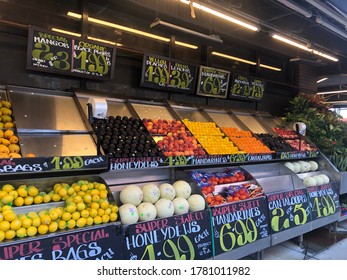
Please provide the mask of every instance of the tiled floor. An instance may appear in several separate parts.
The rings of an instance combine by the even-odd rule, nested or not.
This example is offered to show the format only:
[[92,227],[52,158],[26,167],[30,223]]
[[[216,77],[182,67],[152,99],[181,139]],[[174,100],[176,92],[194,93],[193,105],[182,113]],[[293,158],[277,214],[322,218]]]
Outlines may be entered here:
[[[310,259],[317,260],[347,260],[347,221],[338,222],[336,229],[333,231],[327,227],[320,228],[304,235],[302,245],[300,247],[297,239],[289,240],[266,249],[262,253],[262,260],[306,260]],[[254,259],[253,255],[243,259]]]

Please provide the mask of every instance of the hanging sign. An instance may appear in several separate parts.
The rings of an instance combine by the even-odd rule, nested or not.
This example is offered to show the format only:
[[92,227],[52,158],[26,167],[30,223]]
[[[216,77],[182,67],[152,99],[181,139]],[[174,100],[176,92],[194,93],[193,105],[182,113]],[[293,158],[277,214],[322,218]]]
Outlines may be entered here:
[[289,191],[271,194],[267,195],[268,204],[269,216],[271,223],[271,229],[273,233],[277,233],[297,226],[303,225],[311,221],[311,216],[310,214],[311,210],[309,201],[307,191],[306,189],[299,189],[297,190]]
[[191,212],[181,215],[176,215],[171,217],[152,220],[131,225],[129,225],[125,231],[124,258],[132,260],[200,260],[212,258],[212,237],[209,210],[205,210],[196,212]]
[[113,73],[115,60],[115,48],[91,41],[78,38],[74,38],[63,34],[34,27],[29,27],[27,62],[27,69],[45,72],[96,79],[109,79],[113,77]]
[[211,97],[222,98],[226,98],[228,89],[230,74],[228,71],[209,67],[204,66],[200,66],[199,73],[198,83],[197,88],[197,95]]
[[259,101],[263,98],[265,89],[265,82],[262,80],[258,78],[254,78],[242,75],[234,75],[232,79],[230,91],[230,97],[235,97],[239,98]]
[[145,55],[143,60],[143,64],[141,80],[141,86],[157,89],[163,90],[180,92],[193,93],[195,84],[196,74],[196,66],[192,65],[182,62],[163,57],[149,55]]
[[243,246],[251,244],[258,240],[269,236],[269,220],[267,214],[265,197],[260,197],[258,198],[252,199],[228,204],[214,207],[211,208],[212,214],[212,222],[214,235],[215,255],[221,254]]

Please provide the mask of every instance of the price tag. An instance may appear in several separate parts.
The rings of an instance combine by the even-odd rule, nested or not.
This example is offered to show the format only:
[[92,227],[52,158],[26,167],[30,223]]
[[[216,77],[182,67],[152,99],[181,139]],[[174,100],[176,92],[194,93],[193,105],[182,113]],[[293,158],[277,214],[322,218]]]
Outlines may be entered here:
[[336,188],[330,184],[325,184],[325,185],[310,187],[308,188],[308,192],[310,200],[312,220],[314,220],[332,215],[340,211],[340,207],[339,196]]
[[247,158],[247,154],[231,154],[230,157],[230,162],[233,163],[242,162],[246,162]]
[[310,211],[311,211],[308,198],[307,189],[300,189],[298,190],[271,194],[267,196],[269,213],[271,222],[271,230],[275,233],[283,231],[287,229],[306,224],[307,222],[311,221]]
[[196,66],[163,57],[149,55],[145,55],[143,60],[143,64],[141,82],[141,86],[159,89],[172,91],[192,93],[194,89],[196,73]]
[[129,225],[125,232],[125,259],[140,260],[198,260],[207,259],[212,256],[212,237],[209,214],[209,210],[205,210],[197,212],[192,212],[182,215],[178,215],[167,218],[160,219]]
[[188,164],[188,160],[186,156],[170,156],[165,159],[163,163],[164,165],[173,166],[184,166]]
[[204,96],[220,98],[226,98],[227,96],[228,85],[229,85],[230,72],[223,70],[204,66],[200,66],[197,93],[197,95]]
[[246,99],[255,100],[260,100],[263,98],[265,89],[265,83],[263,80],[242,75],[234,75],[231,85],[230,92],[230,96],[235,97]]
[[216,255],[256,242],[258,240],[269,236],[269,222],[266,209],[267,207],[265,197],[237,202],[212,208],[212,222],[214,229],[214,238]]

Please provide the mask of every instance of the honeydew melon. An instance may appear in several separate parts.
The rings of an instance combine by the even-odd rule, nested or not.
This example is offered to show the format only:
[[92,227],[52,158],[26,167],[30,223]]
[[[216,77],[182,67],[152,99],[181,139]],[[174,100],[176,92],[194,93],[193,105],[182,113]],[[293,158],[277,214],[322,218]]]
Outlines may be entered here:
[[290,162],[285,162],[284,165],[285,166],[289,169],[294,172],[295,169],[293,164]]
[[294,162],[292,163],[294,167],[294,171],[295,173],[299,173],[300,172],[300,168],[301,168],[300,164],[296,162]]
[[310,166],[307,162],[303,161],[298,161],[298,162],[300,165],[300,173],[304,173],[310,171]]
[[310,170],[313,171],[314,171],[318,170],[319,166],[317,162],[313,161],[309,161],[310,166]]
[[316,181],[313,177],[307,176],[309,177],[305,177],[303,180],[304,183],[306,187],[309,187],[316,186]]
[[174,209],[174,213],[175,215],[179,215],[184,214],[189,212],[189,205],[188,201],[184,198],[180,197],[176,197],[178,198],[173,199]]
[[124,204],[119,207],[119,214],[121,221],[124,225],[134,224],[134,223],[138,222],[139,217],[137,208],[135,205],[128,203]]
[[324,180],[320,175],[316,175],[314,176],[313,177],[313,178],[316,182],[316,186],[319,186],[324,184]]
[[182,197],[186,199],[188,199],[191,194],[191,186],[186,181],[180,180],[173,183],[173,187],[175,188],[176,193],[176,197]]
[[189,207],[190,211],[194,212],[196,211],[200,211],[205,209],[205,200],[201,195],[197,194],[192,194],[187,200],[189,204]]
[[160,192],[159,188],[156,184],[152,183],[147,183],[149,184],[145,184],[142,188],[143,196],[143,202],[148,202],[154,204],[160,197]]
[[328,176],[324,174],[321,174],[317,176],[320,176],[323,180],[323,184],[327,184],[331,181],[330,180]]
[[146,202],[142,202],[141,204],[137,206],[138,213],[139,217],[139,221],[149,221],[155,219],[157,215],[157,211],[155,207],[152,203]]
[[172,216],[174,213],[174,205],[172,201],[168,199],[164,198],[160,198],[154,205],[157,211],[157,217],[160,218],[164,218]]
[[121,200],[122,204],[126,204],[129,203],[134,205],[137,206],[142,202],[143,198],[143,192],[141,188],[139,186],[135,185],[127,185],[120,193],[120,202]]
[[160,198],[165,198],[171,200],[173,200],[175,198],[176,194],[175,188],[170,184],[168,183],[164,183],[160,185],[159,186],[160,194]]

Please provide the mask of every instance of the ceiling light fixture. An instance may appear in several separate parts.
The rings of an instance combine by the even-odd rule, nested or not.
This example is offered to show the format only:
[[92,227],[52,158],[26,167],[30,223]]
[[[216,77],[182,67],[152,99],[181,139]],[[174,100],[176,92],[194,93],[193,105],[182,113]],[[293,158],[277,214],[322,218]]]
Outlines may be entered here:
[[[237,57],[229,55],[226,54],[213,51],[212,54],[213,55],[225,58],[232,60],[238,61],[244,63],[255,66],[258,63],[244,59]],[[276,71],[281,71],[281,69],[279,68],[264,64],[260,64],[259,66],[263,68],[265,68]]]
[[260,29],[260,27],[259,26],[248,23],[245,22],[230,16],[217,11],[205,6],[192,1],[186,0],[180,0],[180,2],[188,5],[192,5],[195,8],[203,11],[216,16],[220,18],[224,19],[230,22],[238,25],[253,31],[259,31]]
[[316,81],[318,82],[316,83],[320,83],[328,79],[329,78],[326,77],[322,78]]
[[347,38],[347,32],[343,31],[343,30],[338,28],[332,24],[325,20],[319,16],[316,17],[316,22],[321,25],[332,31],[341,36],[345,38]]
[[207,35],[190,29],[186,28],[167,22],[163,21],[158,18],[151,24],[150,23],[150,27],[153,28],[161,25],[169,28],[184,32],[185,33],[200,37],[204,39],[210,40],[213,41],[220,43],[223,43],[223,40],[220,39],[219,36],[213,35]]
[[277,0],[277,2],[279,2],[297,12],[303,15],[308,18],[311,18],[312,16],[313,15],[311,11],[304,8],[294,2],[290,0]]
[[347,93],[347,90],[339,90],[335,91],[329,91],[321,92],[317,92],[317,95],[323,95],[332,94],[336,94]]
[[335,62],[339,61],[338,58],[332,56],[324,53],[320,51],[313,49],[312,49],[301,43],[299,43],[290,39],[274,33],[270,33],[270,36],[273,37],[273,38],[288,44],[294,46],[303,50],[314,54],[325,58],[331,60]]
[[77,37],[81,37],[81,34],[70,31],[65,30],[57,28],[53,28],[50,30],[57,32],[73,36]]
[[[97,24],[114,28],[120,30],[135,34],[149,38],[161,41],[168,43],[172,40],[171,39],[166,37],[161,36],[135,29],[124,26],[110,22],[90,17],[88,17],[88,21]],[[196,49],[199,47],[194,45],[178,41],[175,41],[175,44],[181,46],[194,49]],[[70,11],[66,14],[69,16],[77,19],[81,19],[82,15],[77,13],[71,12]]]

